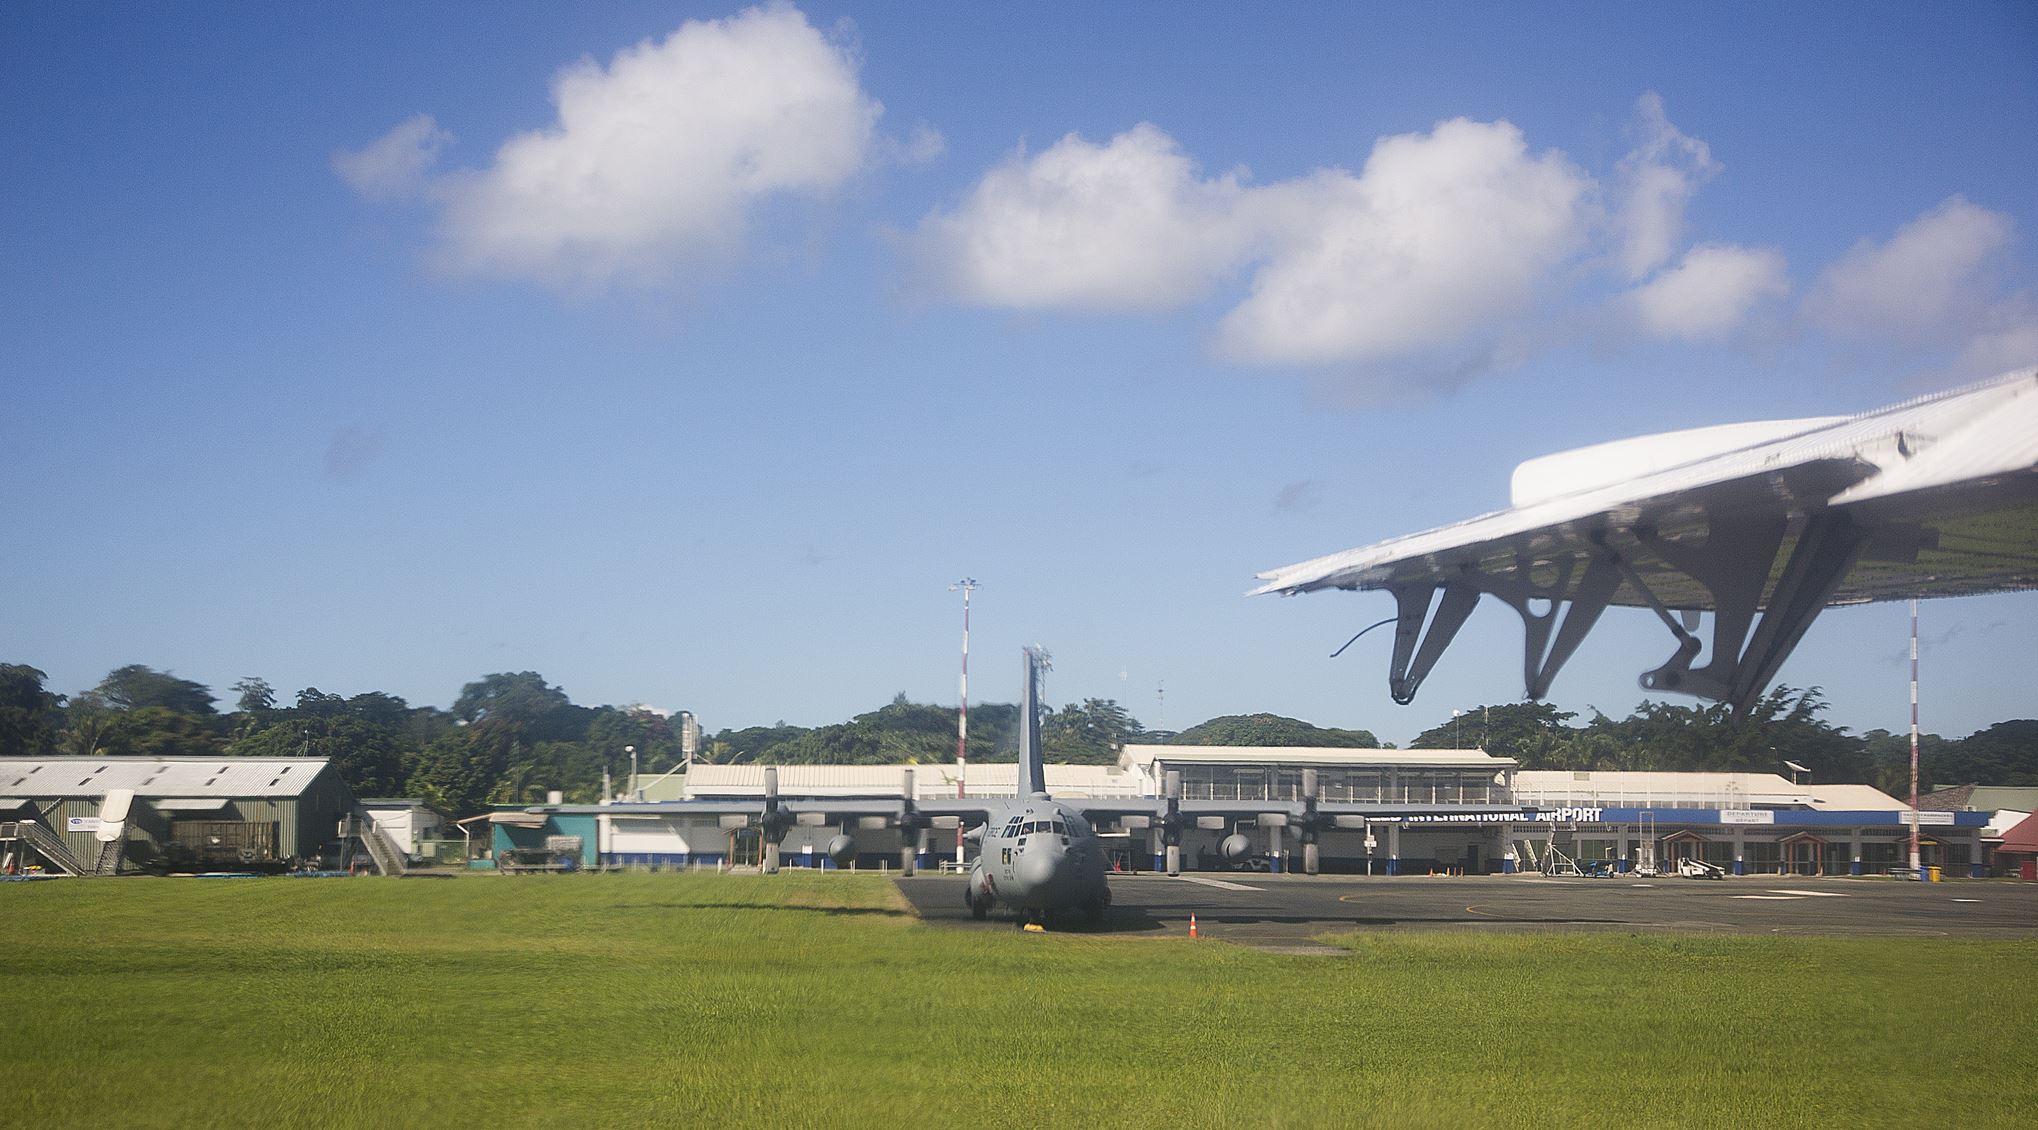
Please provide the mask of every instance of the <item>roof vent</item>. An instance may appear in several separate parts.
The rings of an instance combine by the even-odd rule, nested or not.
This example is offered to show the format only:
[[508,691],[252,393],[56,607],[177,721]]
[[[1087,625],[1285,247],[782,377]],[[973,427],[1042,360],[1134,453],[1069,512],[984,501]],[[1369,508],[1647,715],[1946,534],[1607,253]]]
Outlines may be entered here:
[[210,778],[204,783],[208,787],[212,785],[218,780],[217,776]]
[[270,782],[270,786],[273,787],[279,784],[281,779],[279,775],[279,777],[275,778]]
[[290,770],[291,767],[287,766],[279,771],[279,780],[281,775],[287,774]]

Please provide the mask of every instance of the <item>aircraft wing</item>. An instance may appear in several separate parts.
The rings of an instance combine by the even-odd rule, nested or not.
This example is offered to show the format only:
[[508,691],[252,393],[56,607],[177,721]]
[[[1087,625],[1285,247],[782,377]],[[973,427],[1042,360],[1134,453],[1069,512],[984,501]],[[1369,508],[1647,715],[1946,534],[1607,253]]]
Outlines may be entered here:
[[[1407,703],[1482,594],[1515,607],[1527,629],[1523,676],[1529,698],[1539,698],[1606,607],[1649,607],[1677,640],[1672,659],[1641,677],[1644,688],[1694,694],[1744,707],[1760,694],[1821,609],[1836,604],[2038,588],[2038,372],[2023,370],[1971,387],[1855,416],[1731,425],[1621,441],[1529,461],[1515,471],[1511,508],[1262,573],[1255,594],[1385,589],[1398,601],[1390,689],[1397,702]],[[1704,645],[1694,633],[1702,612],[1714,622],[1708,664],[1691,666]]]

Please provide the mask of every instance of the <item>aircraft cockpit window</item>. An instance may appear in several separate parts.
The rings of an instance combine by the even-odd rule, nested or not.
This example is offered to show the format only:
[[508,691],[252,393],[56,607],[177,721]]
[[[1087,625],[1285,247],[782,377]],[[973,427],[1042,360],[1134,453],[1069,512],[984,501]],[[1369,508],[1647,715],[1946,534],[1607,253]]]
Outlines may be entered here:
[[1065,836],[1069,834],[1067,825],[1060,821],[1055,821],[1052,826],[1055,833]]

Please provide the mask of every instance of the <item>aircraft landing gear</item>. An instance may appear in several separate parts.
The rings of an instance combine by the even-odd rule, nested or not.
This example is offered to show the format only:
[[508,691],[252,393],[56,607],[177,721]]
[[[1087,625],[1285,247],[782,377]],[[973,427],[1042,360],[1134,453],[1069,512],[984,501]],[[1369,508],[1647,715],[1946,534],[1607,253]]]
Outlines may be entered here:
[[1101,922],[1109,902],[1108,898],[1093,898],[1083,903],[1081,908],[1087,920],[1093,925]]
[[966,892],[965,901],[970,910],[973,919],[980,920],[986,919],[992,907],[992,900],[989,896],[980,898],[972,894]]

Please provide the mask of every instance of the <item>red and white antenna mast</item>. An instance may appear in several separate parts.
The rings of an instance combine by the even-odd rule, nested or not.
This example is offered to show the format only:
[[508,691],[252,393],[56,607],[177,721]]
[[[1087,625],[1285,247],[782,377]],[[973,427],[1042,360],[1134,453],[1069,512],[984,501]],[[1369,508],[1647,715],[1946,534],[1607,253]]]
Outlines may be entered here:
[[1910,735],[1911,757],[1911,790],[1909,822],[1909,863],[1912,876],[1918,880],[1925,877],[1921,867],[1918,801],[1919,751],[1918,655],[1918,602],[1914,597],[1910,603],[1910,700],[1911,714]]
[[[958,800],[966,797],[968,677],[967,666],[969,647],[970,609],[971,594],[979,582],[967,577],[949,586],[949,591],[963,592],[964,605],[959,692],[959,704],[956,760],[957,768]],[[956,845],[956,863],[964,863],[964,846],[963,829],[958,822]]]

